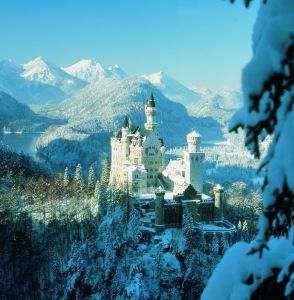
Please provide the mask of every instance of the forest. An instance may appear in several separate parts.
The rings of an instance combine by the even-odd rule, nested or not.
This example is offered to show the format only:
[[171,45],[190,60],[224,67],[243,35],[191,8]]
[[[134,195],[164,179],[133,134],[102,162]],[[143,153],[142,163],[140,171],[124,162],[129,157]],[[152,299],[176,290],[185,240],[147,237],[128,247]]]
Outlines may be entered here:
[[[99,176],[93,167],[83,171],[81,164],[77,165],[72,175],[66,167],[62,174],[51,175],[25,155],[12,153],[2,148],[1,153],[2,160],[0,184],[1,190],[0,232],[1,280],[0,298],[7,299],[88,299],[92,297],[111,299],[148,299],[152,298],[167,299],[199,298],[214,268],[230,245],[239,240],[249,241],[256,232],[256,223],[261,204],[260,193],[257,189],[242,182],[235,182],[226,190],[226,218],[236,225],[238,229],[236,234],[232,236],[217,234],[213,236],[205,236],[197,231],[191,215],[184,214],[183,229],[168,229],[162,238],[156,239],[149,233],[141,230],[140,213],[132,197],[119,191],[110,190],[108,184],[110,167],[109,158],[104,158]],[[248,203],[247,198],[256,199]]]

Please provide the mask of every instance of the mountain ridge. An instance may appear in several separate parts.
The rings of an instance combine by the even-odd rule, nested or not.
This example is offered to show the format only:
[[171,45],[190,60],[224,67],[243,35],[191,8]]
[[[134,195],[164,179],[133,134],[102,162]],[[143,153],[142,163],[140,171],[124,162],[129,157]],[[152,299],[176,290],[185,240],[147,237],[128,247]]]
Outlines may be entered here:
[[8,94],[0,90],[0,132],[5,129],[6,131],[17,132],[28,132],[43,131],[51,125],[54,124],[60,124],[60,120],[53,120],[43,116],[38,115],[31,110],[28,106],[24,104],[19,102]]
[[30,81],[34,81],[53,86],[58,88],[66,94],[69,95],[73,94],[74,92],[83,87],[87,85],[85,82],[67,73],[60,68],[54,64],[45,60],[40,56],[22,65],[23,69],[21,76],[26,79]]
[[100,63],[90,59],[82,59],[74,64],[67,67],[62,67],[61,69],[73,76],[89,83],[94,83],[92,82],[98,81],[105,78],[111,78],[122,79],[126,77],[126,73],[117,65],[112,65],[106,68]]

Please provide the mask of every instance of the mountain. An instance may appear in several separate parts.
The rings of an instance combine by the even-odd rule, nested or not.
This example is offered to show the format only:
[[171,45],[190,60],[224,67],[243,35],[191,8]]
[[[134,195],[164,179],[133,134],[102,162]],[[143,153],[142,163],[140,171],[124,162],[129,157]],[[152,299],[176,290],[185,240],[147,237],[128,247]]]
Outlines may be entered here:
[[144,75],[142,76],[155,86],[168,98],[173,101],[179,102],[187,107],[194,104],[200,99],[201,95],[185,86],[166,74],[166,73],[161,71],[150,75]]
[[60,123],[60,122],[35,114],[27,105],[20,103],[15,99],[8,94],[0,91],[0,133],[5,126],[6,130],[14,132],[16,131],[27,132],[45,130],[49,126],[53,124]]
[[116,65],[112,65],[107,68],[107,69],[109,76],[107,77],[118,79],[123,79],[127,77],[127,75],[124,71],[119,65],[115,64]]
[[0,63],[0,90],[9,94],[23,103],[30,104],[39,104],[57,102],[65,98],[64,93],[60,89],[50,85],[34,81],[27,80],[21,76],[24,70],[22,66],[17,64],[10,60],[2,60]]
[[180,103],[186,106],[188,111],[191,116],[200,117],[211,117],[215,119],[223,125],[226,125],[232,114],[242,105],[242,96],[240,90],[235,90],[226,88],[216,91],[201,87],[195,86],[187,87],[183,85],[163,72],[159,72],[146,76],[142,76],[159,89],[167,98]]
[[203,87],[198,87],[200,86],[192,85],[194,86],[190,86],[189,89],[190,90],[198,95],[202,98],[204,97],[206,98],[210,97],[215,94],[215,92],[207,88]]
[[68,67],[61,69],[63,70],[69,74],[73,76],[89,83],[94,83],[92,82],[98,81],[105,78],[112,78],[121,79],[126,77],[125,73],[118,65],[114,65],[107,68],[107,69],[102,66],[101,64],[89,59],[84,59]]
[[[71,98],[67,99],[55,106],[45,107],[41,113],[50,116],[66,119],[69,122],[65,125],[50,129],[45,134],[41,136],[38,143],[39,151],[44,155],[48,157],[54,154],[54,160],[57,161],[59,157],[63,157],[71,158],[71,164],[74,156],[78,162],[77,153],[84,153],[85,145],[92,150],[86,154],[88,160],[91,155],[97,158],[99,151],[109,145],[109,138],[111,133],[121,127],[123,119],[127,114],[131,119],[132,123],[143,127],[145,122],[144,106],[148,97],[153,93],[158,111],[159,135],[163,138],[167,147],[186,146],[186,135],[194,127],[203,135],[204,139],[215,139],[219,140],[222,138],[221,127],[216,121],[211,118],[197,118],[189,116],[186,109],[182,104],[174,102],[165,97],[160,91],[147,80],[141,77],[129,77],[121,80],[111,78],[107,78],[91,84],[78,92]],[[76,152],[69,155],[65,151],[73,151],[74,147]],[[86,158],[80,155],[78,159],[82,160]],[[98,143],[94,148],[93,142]],[[94,135],[98,135],[96,137],[91,139]],[[103,138],[99,137],[103,134]]]
[[72,94],[81,88],[87,85],[87,83],[67,73],[52,63],[46,61],[41,57],[37,57],[37,58],[22,65],[23,67],[23,71],[21,75],[24,78],[30,81],[34,81],[56,87],[58,88],[67,95],[71,95]]
[[159,90],[148,81],[141,77],[129,77],[123,80],[113,79],[104,79],[89,85],[77,93],[72,97],[51,108],[47,108],[42,112],[48,115],[68,120],[69,125],[78,128],[83,132],[90,133],[101,131],[111,132],[119,128],[125,115],[129,115],[133,123],[144,126],[145,119],[144,106],[147,98],[153,93],[155,97],[158,110],[159,133],[173,144],[172,139],[178,144],[185,144],[186,140],[186,134],[190,131],[192,127],[197,125],[198,119],[189,116],[185,107],[179,103],[174,102],[165,97]]
[[189,114],[196,117],[212,117],[224,126],[226,126],[229,120],[235,112],[241,107],[242,103],[242,95],[241,90],[224,88],[218,91],[213,91],[206,89],[194,87],[190,88],[197,92],[201,96],[198,102],[188,107]]

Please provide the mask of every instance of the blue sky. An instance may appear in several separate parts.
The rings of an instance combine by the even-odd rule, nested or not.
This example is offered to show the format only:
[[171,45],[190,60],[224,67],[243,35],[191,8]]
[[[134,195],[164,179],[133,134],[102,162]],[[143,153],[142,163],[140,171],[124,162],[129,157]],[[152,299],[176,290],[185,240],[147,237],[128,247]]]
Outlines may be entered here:
[[239,87],[241,70],[251,55],[251,34],[257,11],[258,1],[249,9],[244,9],[243,0],[237,0],[237,4],[231,5],[228,0],[0,0],[0,59],[10,58],[19,63],[23,63],[38,56],[42,56],[60,66],[68,66],[83,58],[91,58],[105,65],[118,64],[129,74],[147,74],[162,70],[188,86],[193,84],[204,87],[217,88],[224,86]]

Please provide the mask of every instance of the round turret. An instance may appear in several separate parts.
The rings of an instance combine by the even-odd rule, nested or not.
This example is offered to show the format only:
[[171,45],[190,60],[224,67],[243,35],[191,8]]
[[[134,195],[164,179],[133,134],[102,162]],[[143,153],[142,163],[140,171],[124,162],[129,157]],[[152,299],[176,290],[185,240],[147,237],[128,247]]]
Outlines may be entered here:
[[218,184],[213,189],[215,203],[214,212],[214,220],[217,221],[223,221],[223,208],[224,192],[224,188]]
[[156,231],[157,233],[161,233],[164,230],[165,226],[165,217],[164,204],[164,200],[165,190],[160,187],[155,190],[155,225]]
[[152,131],[156,129],[158,125],[157,122],[157,114],[155,102],[153,94],[151,94],[151,95],[148,99],[145,105],[145,111],[146,119],[145,128]]
[[192,129],[192,130],[187,136],[188,151],[191,152],[196,152],[200,150],[200,148],[202,137],[199,133],[197,133],[195,129]]

